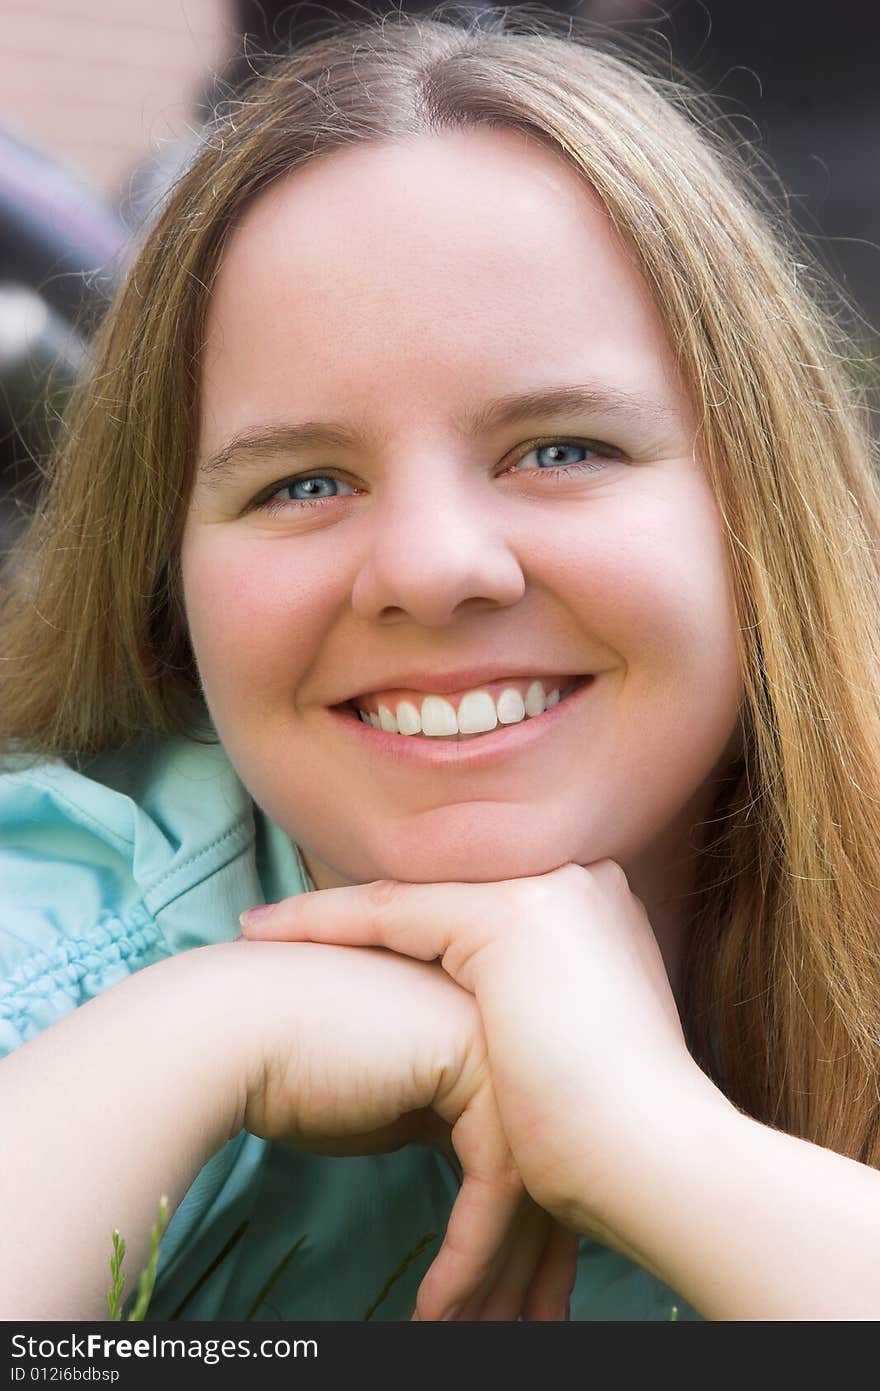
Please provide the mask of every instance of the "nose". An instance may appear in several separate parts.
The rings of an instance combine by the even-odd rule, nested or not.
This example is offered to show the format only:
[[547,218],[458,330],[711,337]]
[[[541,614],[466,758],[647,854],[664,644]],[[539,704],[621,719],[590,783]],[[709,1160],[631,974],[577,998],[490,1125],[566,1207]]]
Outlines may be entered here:
[[420,477],[410,474],[405,483],[377,503],[371,519],[371,532],[353,584],[352,605],[358,616],[372,621],[404,616],[425,627],[441,627],[449,624],[463,607],[505,607],[516,603],[525,593],[525,575],[508,538],[504,534],[497,496],[493,498],[491,486],[448,477],[439,483],[436,470],[426,460]]

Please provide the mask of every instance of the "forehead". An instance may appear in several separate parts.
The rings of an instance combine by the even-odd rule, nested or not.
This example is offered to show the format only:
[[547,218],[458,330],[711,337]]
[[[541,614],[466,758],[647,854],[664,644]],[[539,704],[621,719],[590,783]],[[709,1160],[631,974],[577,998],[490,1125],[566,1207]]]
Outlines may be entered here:
[[203,358],[203,430],[211,431],[212,416],[241,429],[259,411],[381,412],[388,421],[415,405],[432,412],[445,399],[457,407],[477,403],[482,385],[488,397],[544,380],[604,379],[621,391],[674,391],[669,348],[646,286],[595,194],[561,156],[521,132],[480,128],[396,143],[354,145],[321,157],[270,186],[246,211],[229,240],[209,307]]

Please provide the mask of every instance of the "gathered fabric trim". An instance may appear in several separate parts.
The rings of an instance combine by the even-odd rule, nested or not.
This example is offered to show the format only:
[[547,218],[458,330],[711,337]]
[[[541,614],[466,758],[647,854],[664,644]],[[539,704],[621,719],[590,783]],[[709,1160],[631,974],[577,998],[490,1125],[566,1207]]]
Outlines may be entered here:
[[[158,922],[139,904],[133,909],[129,920],[110,915],[90,931],[61,941],[50,951],[40,950],[27,957],[0,985],[0,1043],[14,1047],[45,1027],[48,1019],[36,1018],[41,1004],[51,1005],[53,1016],[58,1017],[69,1011],[64,1007],[66,997],[70,1010],[105,989],[108,974],[115,980],[147,963],[144,958],[158,959],[168,953]],[[9,1038],[10,1029],[15,1037]]]

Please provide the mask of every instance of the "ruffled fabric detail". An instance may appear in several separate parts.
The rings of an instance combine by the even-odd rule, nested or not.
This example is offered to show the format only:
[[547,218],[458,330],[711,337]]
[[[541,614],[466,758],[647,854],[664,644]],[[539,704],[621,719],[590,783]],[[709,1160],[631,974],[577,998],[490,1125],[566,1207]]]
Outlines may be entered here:
[[149,740],[119,753],[100,757],[78,771],[58,759],[20,768],[10,759],[0,780],[0,861],[4,889],[0,911],[0,1057],[131,972],[181,951],[238,937],[238,914],[252,905],[305,890],[304,871],[296,847],[257,810],[222,748],[177,740]]
[[93,998],[109,985],[158,958],[162,951],[159,925],[144,911],[139,914],[134,911],[128,923],[113,917],[81,936],[60,939],[53,950],[35,952],[24,959],[19,967],[0,983],[0,1055],[7,1054],[89,998]]

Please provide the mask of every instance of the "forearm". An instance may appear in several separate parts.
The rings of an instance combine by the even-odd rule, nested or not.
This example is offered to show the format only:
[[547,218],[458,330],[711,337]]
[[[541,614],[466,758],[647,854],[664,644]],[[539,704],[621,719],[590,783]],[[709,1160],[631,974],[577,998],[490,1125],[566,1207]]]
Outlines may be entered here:
[[880,1172],[805,1141],[766,1127],[735,1111],[710,1104],[694,1112],[692,1122],[652,1138],[650,1162],[642,1158],[632,1177],[628,1204],[620,1201],[614,1227],[621,1232],[629,1254],[684,1297],[704,1317],[714,1320],[835,1320],[880,1319]]
[[240,1128],[244,1105],[244,1072],[224,1023],[230,1017],[229,972],[217,955],[229,948],[208,946],[142,970],[81,1007],[0,1062],[0,1171],[3,1187],[3,1255],[0,1264],[0,1319],[106,1318],[112,1229],[118,1227],[126,1242],[127,1294],[147,1257],[149,1233],[164,1192],[172,1212],[205,1162]]

